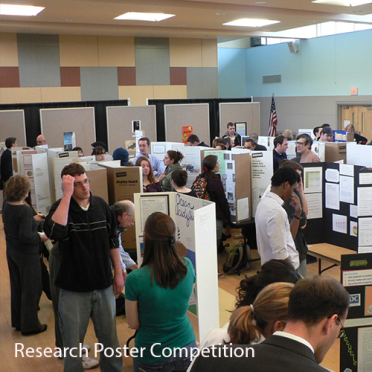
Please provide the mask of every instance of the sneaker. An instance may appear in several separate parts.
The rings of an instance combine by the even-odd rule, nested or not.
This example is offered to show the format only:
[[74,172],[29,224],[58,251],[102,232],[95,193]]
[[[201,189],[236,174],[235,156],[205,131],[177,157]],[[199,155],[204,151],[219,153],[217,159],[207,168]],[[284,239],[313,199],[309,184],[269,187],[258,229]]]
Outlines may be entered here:
[[84,369],[91,369],[95,368],[99,366],[99,361],[88,356],[84,357],[82,357],[82,365]]
[[224,278],[226,276],[222,273],[218,273],[218,279]]

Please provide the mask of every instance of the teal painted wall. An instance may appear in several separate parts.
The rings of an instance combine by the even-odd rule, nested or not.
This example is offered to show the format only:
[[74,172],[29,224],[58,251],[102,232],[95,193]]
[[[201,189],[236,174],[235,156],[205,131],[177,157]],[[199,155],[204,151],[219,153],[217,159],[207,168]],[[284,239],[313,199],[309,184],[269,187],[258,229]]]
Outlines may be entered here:
[[[232,97],[251,96],[262,97],[269,96],[273,93],[278,96],[326,96],[349,95],[351,87],[358,87],[360,95],[372,95],[372,30],[370,30],[299,41],[299,53],[290,53],[286,43],[268,46],[245,49],[218,48],[219,62],[219,89],[220,97]],[[282,83],[272,84],[262,84],[262,77],[268,75],[282,75]],[[243,76],[246,76],[244,93],[242,92]],[[240,70],[245,62],[245,71]],[[245,58],[241,55],[243,50],[245,54]]]
[[246,70],[247,58],[246,49],[218,48],[218,73],[219,95],[220,98],[243,98],[247,97],[247,88],[246,83],[247,79],[246,74]]

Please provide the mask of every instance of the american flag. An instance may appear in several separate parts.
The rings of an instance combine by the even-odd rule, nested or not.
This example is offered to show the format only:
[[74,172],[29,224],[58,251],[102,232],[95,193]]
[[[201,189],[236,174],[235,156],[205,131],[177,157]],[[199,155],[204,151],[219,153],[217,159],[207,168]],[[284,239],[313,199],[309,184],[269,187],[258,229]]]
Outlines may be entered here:
[[268,136],[275,137],[276,135],[276,131],[277,119],[275,103],[274,97],[273,95],[272,100],[270,114],[269,127]]

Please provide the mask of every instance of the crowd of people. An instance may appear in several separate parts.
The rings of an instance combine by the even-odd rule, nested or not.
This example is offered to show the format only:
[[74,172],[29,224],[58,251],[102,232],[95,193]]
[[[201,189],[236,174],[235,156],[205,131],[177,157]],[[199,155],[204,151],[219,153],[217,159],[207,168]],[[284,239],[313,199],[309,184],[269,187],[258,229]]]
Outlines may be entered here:
[[[311,150],[312,138],[303,133],[296,137],[296,149],[299,156],[295,161],[287,161],[285,152],[292,137],[290,131],[274,138],[274,172],[271,183],[258,206],[255,220],[258,250],[262,267],[256,275],[242,279],[237,290],[237,301],[229,322],[224,327],[212,330],[200,344],[201,349],[215,347],[221,351],[249,345],[256,353],[256,358],[224,358],[220,352],[216,358],[207,358],[203,353],[191,364],[191,355],[197,348],[194,330],[187,316],[189,302],[196,280],[192,262],[178,253],[174,220],[164,213],[156,212],[149,216],[144,227],[144,256],[141,268],[122,246],[121,232],[135,224],[135,207],[130,200],[119,201],[110,207],[104,200],[91,193],[89,179],[83,166],[78,163],[72,163],[64,167],[61,173],[63,196],[52,205],[47,217],[39,215],[28,201],[31,185],[27,177],[13,174],[10,149],[17,146],[16,138],[6,138],[6,149],[1,158],[1,180],[4,191],[3,217],[11,290],[11,326],[27,337],[47,331],[47,326],[38,319],[38,308],[43,286],[40,252],[43,242],[49,239],[54,243],[49,256],[50,295],[53,302],[56,347],[70,350],[82,344],[91,318],[98,341],[105,348],[118,349],[115,299],[124,289],[127,326],[136,331],[135,346],[145,352],[133,358],[135,371],[223,371],[227,369],[260,371],[293,370],[302,363],[306,371],[323,371],[319,364],[337,337],[347,316],[350,297],[340,283],[327,277],[306,278],[306,258],[307,246],[302,231],[307,225],[307,205],[301,176],[303,169],[300,163],[319,160]],[[198,198],[197,190],[187,187],[187,173],[181,165],[183,153],[169,149],[162,162],[150,152],[150,139],[143,137],[138,140],[139,154],[130,162],[127,149],[119,148],[113,152],[112,160],[120,160],[121,165],[142,167],[143,192],[174,191]],[[218,157],[213,154],[203,158],[202,171],[196,180],[206,182],[205,198],[215,203],[217,247],[221,244],[223,227],[230,233],[231,215],[220,175]],[[65,372],[80,371],[100,365],[102,371],[122,371],[121,355],[108,356],[101,352],[99,362],[87,356],[77,357],[68,352],[63,355]],[[264,146],[257,144],[258,136],[252,133],[244,144],[233,123],[228,123],[226,135],[213,141],[213,148],[224,149],[239,146],[252,150],[268,151]],[[105,144],[96,142],[91,153],[100,161],[111,159]],[[189,146],[208,146],[194,134],[188,138]],[[319,133],[314,130],[314,134],[326,140],[332,132],[326,125]],[[171,357],[162,354],[166,348],[178,349]],[[37,139],[37,145],[47,145],[45,137],[41,134]],[[79,156],[85,156],[82,148],[76,146]]]

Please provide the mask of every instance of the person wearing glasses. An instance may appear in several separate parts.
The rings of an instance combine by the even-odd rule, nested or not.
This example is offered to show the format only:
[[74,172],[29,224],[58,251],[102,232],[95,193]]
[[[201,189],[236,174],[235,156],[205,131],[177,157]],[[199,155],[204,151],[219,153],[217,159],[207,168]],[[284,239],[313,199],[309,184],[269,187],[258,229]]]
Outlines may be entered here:
[[127,200],[123,200],[115,203],[111,206],[116,218],[117,224],[116,223],[119,242],[119,248],[124,279],[127,275],[126,269],[134,270],[138,269],[138,266],[124,249],[122,245],[121,233],[130,227],[134,226],[135,220],[135,206],[131,201]]
[[319,365],[336,339],[345,336],[343,326],[348,314],[349,300],[349,294],[338,281],[332,278],[320,275],[304,279],[296,283],[289,296],[288,313],[288,319],[283,331],[277,331],[260,344],[249,345],[250,351],[248,357],[242,356],[241,351],[246,352],[247,345],[229,345],[215,346],[214,357],[204,351],[194,362],[191,372],[204,371],[223,372],[231,370],[235,372],[263,372],[270,371],[274,372],[299,371],[324,372],[328,370]]
[[296,141],[296,150],[297,154],[301,156],[299,163],[305,163],[320,162],[320,158],[312,151],[311,152],[311,147],[313,143],[313,141],[309,135],[307,134],[301,134],[297,136]]
[[[60,289],[58,309],[62,333],[63,348],[67,350],[64,354],[64,371],[79,371],[83,368],[81,354],[75,352],[83,342],[90,318],[92,318],[98,341],[104,348],[109,350],[119,348],[119,344],[116,329],[116,312],[115,295],[122,292],[124,285],[115,217],[114,213],[103,199],[92,195],[90,191],[90,181],[83,167],[77,163],[71,163],[63,168],[61,173],[63,194],[62,198],[53,204],[45,221],[44,229],[47,236],[57,242],[61,255],[60,267],[54,284]],[[120,355],[108,356],[103,351],[100,355],[101,371],[122,371],[122,359]],[[111,271],[111,264],[114,268],[114,277]]]

